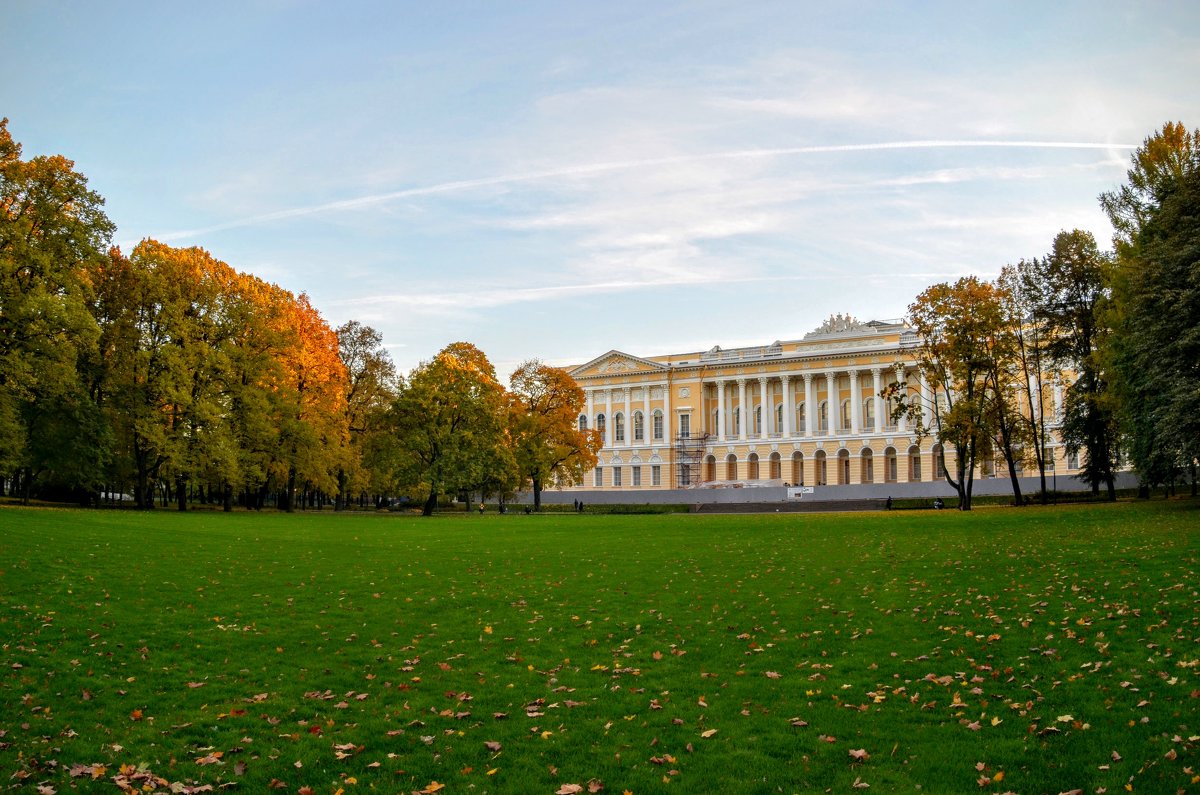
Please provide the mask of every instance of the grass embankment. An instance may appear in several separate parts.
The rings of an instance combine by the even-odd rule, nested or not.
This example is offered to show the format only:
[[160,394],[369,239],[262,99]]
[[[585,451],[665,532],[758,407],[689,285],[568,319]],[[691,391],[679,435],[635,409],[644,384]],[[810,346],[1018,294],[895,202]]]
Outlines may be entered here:
[[444,517],[135,513],[0,508],[0,786],[21,791],[189,786],[236,782],[237,791],[338,791],[554,792],[568,785],[602,784],[606,792],[704,791],[763,792],[851,791],[856,782],[880,791],[969,792],[1168,791],[1195,786],[1200,738],[1199,514],[1193,502],[853,515]]

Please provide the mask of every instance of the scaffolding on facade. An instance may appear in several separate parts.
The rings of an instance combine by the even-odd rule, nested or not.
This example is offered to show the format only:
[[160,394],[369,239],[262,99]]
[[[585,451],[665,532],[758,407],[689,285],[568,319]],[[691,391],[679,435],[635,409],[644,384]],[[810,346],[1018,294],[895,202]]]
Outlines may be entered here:
[[674,442],[675,472],[675,488],[690,488],[702,482],[702,468],[709,436],[708,434],[696,436],[688,434],[676,436]]

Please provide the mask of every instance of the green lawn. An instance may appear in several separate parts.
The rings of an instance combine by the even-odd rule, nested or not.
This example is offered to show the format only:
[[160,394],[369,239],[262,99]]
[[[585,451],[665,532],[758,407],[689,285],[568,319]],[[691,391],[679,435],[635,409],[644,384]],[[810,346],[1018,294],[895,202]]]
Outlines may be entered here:
[[603,792],[851,792],[856,782],[875,792],[1173,792],[1200,788],[1200,511],[1194,502],[851,515],[398,517],[394,516],[96,512],[0,507],[0,788],[32,792],[131,788],[183,792],[205,784],[245,792],[425,791],[550,793],[603,784]]

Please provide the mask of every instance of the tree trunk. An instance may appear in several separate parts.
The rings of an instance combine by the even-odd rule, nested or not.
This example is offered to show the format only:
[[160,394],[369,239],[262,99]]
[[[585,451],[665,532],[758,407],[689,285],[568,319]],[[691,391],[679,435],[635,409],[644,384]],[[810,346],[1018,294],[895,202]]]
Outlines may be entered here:
[[335,511],[343,511],[347,506],[346,484],[347,480],[345,472],[343,468],[339,468],[338,473],[338,491],[335,500]]
[[436,488],[432,488],[423,508],[422,515],[427,517],[431,516],[437,504],[438,492]]
[[536,512],[540,512],[541,508],[541,501],[542,483],[538,477],[533,477],[532,479],[534,502],[533,510]]
[[223,512],[232,512],[232,504],[233,492],[232,485],[225,481],[223,488],[223,492],[222,496],[223,500]]
[[187,484],[186,477],[181,474],[177,476],[176,488],[177,506],[179,512],[187,512]]
[[[1006,461],[1009,471],[1010,479],[1012,486],[1014,495],[1015,503],[1018,507],[1023,505],[1021,490],[1014,459],[1010,458]],[[1043,476],[1043,503],[1044,501],[1044,474]]]
[[294,507],[296,484],[296,472],[294,468],[290,468],[289,471],[285,494],[285,503],[284,510],[289,513],[294,512]]

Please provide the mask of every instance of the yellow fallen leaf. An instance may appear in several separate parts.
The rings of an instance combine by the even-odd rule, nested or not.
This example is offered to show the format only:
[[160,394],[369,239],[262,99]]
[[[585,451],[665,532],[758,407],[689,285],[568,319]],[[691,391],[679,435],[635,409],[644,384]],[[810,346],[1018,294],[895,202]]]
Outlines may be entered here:
[[716,729],[709,729],[702,732],[700,736],[703,738],[709,738],[715,735],[719,731]]

